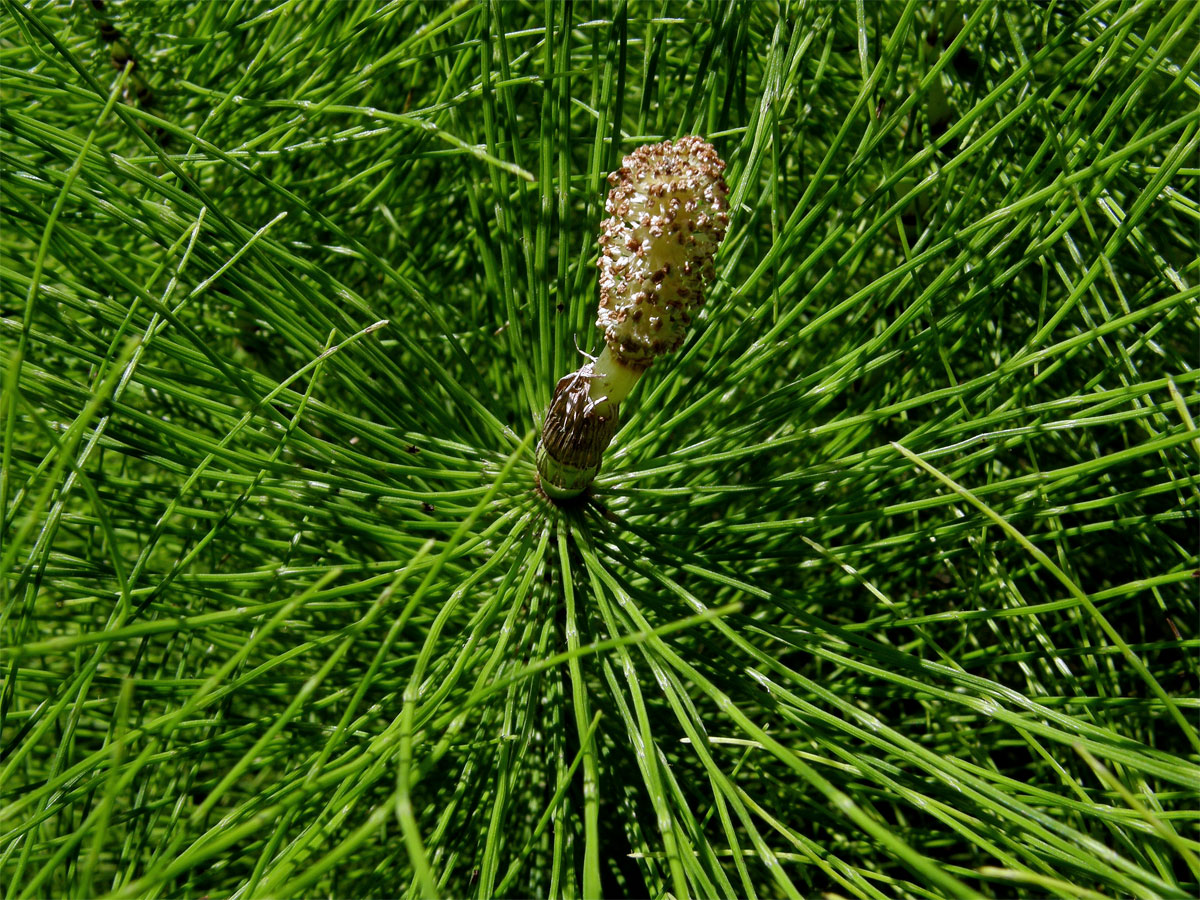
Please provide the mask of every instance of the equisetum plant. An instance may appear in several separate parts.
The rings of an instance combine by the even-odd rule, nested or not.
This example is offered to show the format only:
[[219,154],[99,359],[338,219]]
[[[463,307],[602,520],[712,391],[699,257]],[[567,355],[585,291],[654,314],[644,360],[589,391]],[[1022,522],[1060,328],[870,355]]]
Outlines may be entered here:
[[606,346],[600,355],[558,381],[548,409],[536,457],[541,489],[554,500],[575,497],[585,491],[600,470],[603,454],[616,431],[620,404],[655,359],[680,347],[695,313],[704,303],[704,286],[714,278],[713,258],[728,226],[728,188],[722,176],[725,165],[711,145],[698,137],[688,136],[673,142],[642,146],[624,158],[621,168],[609,176],[610,189],[599,239],[600,300],[597,323],[604,331]]

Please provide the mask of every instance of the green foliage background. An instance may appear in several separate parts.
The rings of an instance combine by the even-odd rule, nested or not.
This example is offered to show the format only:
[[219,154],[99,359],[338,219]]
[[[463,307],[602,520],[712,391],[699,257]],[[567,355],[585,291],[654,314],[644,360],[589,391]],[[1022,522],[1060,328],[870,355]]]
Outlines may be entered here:
[[[0,18],[3,356],[0,583],[0,888],[6,897],[903,896],[1193,897],[1200,890],[1197,707],[1198,352],[1200,61],[1196,3],[584,3],[4,2]],[[680,354],[656,364],[623,411],[624,423],[588,503],[557,509],[535,493],[532,444],[553,383],[597,347],[595,245],[608,174],[635,145],[690,133],[708,137],[727,161],[733,216],[706,311]]]

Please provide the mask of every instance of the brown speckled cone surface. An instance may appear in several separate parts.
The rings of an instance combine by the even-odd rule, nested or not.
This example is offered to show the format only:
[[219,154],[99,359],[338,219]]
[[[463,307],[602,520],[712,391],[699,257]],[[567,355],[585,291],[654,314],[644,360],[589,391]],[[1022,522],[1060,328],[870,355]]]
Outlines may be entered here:
[[601,302],[597,321],[613,354],[625,365],[643,370],[658,356],[679,348],[695,313],[704,302],[704,285],[713,278],[713,258],[728,225],[728,188],[722,176],[725,165],[711,145],[696,136],[687,136],[673,142],[642,146],[624,158],[622,167],[608,178],[612,186],[605,208],[611,216],[602,223],[600,267]]

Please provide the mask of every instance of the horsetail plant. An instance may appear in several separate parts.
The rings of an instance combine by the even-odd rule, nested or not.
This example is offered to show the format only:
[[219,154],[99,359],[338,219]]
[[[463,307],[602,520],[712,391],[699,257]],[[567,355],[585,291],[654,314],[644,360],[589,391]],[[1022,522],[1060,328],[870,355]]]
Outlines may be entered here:
[[721,174],[726,166],[711,144],[694,135],[637,148],[608,179],[611,185],[599,239],[600,300],[597,323],[604,331],[606,346],[600,355],[558,381],[547,412],[536,457],[541,489],[552,499],[570,499],[584,492],[600,470],[603,455],[619,423],[619,405],[656,358],[679,348],[695,313],[704,303],[704,287],[714,276],[713,257],[728,228],[728,188]]
[[[0,2],[0,898],[655,898],[1200,898],[1200,353],[1200,61],[1196,3],[781,3],[302,3],[94,2]],[[676,196],[660,150],[633,150],[664,140],[710,180]],[[577,421],[589,407],[611,423],[579,463]],[[544,444],[540,477],[533,455],[556,380],[570,371]],[[572,332],[595,359],[566,357]]]

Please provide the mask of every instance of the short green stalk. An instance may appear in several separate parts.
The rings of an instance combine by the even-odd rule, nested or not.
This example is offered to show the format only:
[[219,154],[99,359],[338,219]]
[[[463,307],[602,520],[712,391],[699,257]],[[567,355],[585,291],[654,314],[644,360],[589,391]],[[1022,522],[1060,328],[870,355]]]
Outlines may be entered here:
[[577,371],[560,379],[549,409],[537,455],[540,482],[544,492],[553,499],[569,499],[583,492],[598,472],[603,452],[611,439],[619,420],[619,405],[630,392],[645,370],[625,365],[607,345],[600,356],[592,359]]

